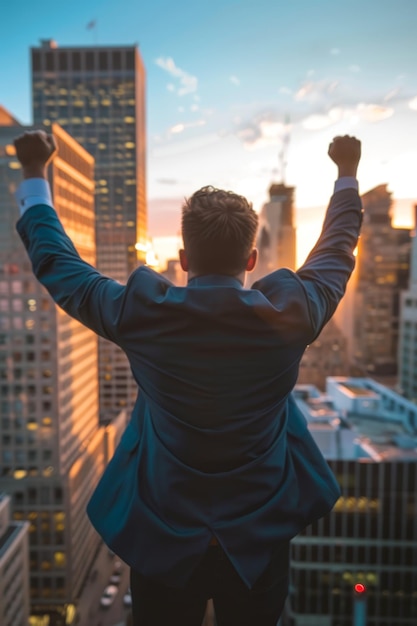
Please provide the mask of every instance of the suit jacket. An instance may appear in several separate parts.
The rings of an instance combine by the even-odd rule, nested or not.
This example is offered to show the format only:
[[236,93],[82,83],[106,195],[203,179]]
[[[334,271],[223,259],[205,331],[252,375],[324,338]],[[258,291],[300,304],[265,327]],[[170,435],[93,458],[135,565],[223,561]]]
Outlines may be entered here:
[[177,287],[147,267],[139,267],[124,286],[104,276],[81,260],[51,207],[41,205],[29,209],[16,225],[31,258],[36,276],[65,311],[107,339],[116,342],[126,353],[140,391],[128,427],[87,508],[91,521],[110,548],[140,573],[174,586],[184,586],[214,535],[247,585],[251,587],[268,564],[275,548],[331,509],[339,495],[339,487],[308,430],[307,426],[291,395],[305,347],[315,339],[334,312],[354,266],[354,253],[362,217],[360,198],[355,190],[347,189],[333,194],[318,242],[297,273],[283,268],[261,279],[247,290],[233,277],[221,275],[200,276],[189,281],[187,287]]

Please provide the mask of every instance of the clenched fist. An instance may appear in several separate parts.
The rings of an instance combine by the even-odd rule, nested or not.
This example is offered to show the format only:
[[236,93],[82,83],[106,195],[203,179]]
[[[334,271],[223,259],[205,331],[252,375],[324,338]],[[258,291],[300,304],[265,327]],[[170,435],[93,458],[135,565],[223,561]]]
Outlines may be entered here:
[[28,131],[17,137],[14,142],[17,157],[22,166],[22,170],[24,178],[46,178],[46,167],[56,152],[56,146],[54,138],[52,134],[48,134],[42,130]]
[[344,176],[351,176],[356,177],[357,169],[361,155],[361,142],[354,137],[346,135],[335,137],[329,147],[328,153],[331,158],[339,168],[339,177]]

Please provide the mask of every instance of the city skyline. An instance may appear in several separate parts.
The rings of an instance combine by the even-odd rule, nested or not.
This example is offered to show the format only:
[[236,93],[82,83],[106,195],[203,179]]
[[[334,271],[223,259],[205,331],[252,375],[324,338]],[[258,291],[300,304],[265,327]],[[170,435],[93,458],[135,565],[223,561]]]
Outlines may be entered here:
[[[175,8],[158,0],[153,7],[143,7],[138,50],[148,71],[148,184],[152,235],[163,244],[164,232],[177,245],[181,198],[208,181],[247,195],[263,219],[262,205],[282,178],[291,194],[291,218],[279,222],[292,227],[292,207],[298,229],[298,263],[317,234],[336,171],[326,155],[328,141],[339,132],[357,134],[364,142],[364,161],[359,174],[361,195],[387,183],[398,202],[395,223],[405,222],[417,193],[409,173],[415,149],[413,131],[417,122],[417,84],[413,76],[410,10],[416,11],[410,2],[398,2],[398,14],[391,13],[392,2],[383,2],[374,23],[367,57],[362,47],[373,15],[365,1],[364,23],[356,24],[358,35],[349,42],[345,35],[358,19],[359,2],[352,1],[347,16],[325,0],[314,7],[296,0],[295,7],[304,9],[304,22],[292,7],[277,7],[261,0],[255,13],[248,2],[212,2],[213,13],[196,6],[186,15],[183,3]],[[98,426],[97,347],[95,338],[52,306],[31,274],[28,263],[16,247],[17,266],[4,252],[4,276],[0,286],[2,408],[1,424],[3,485],[14,500],[13,524],[29,521],[26,532],[32,535],[25,568],[30,567],[32,612],[60,614],[62,622],[93,621],[93,604],[98,612],[99,598],[114,566],[106,548],[96,554],[97,540],[84,512],[88,498],[125,426],[126,414],[122,411],[114,424]],[[305,615],[339,616],[339,626],[350,626],[352,610],[352,584],[366,582],[369,614],[400,615],[409,623],[417,613],[414,562],[417,532],[414,491],[416,476],[416,407],[386,387],[347,378],[322,400],[312,394],[310,425],[343,490],[333,514],[293,541],[289,611],[295,625],[301,626]],[[53,21],[49,1],[16,35],[18,49],[25,52],[28,70],[31,47],[41,57],[36,81],[50,81],[37,86],[38,124],[58,118],[54,107],[68,105],[68,114],[58,113],[73,123],[75,115],[63,89],[82,86],[83,95],[97,84],[100,65],[115,65],[114,50],[120,46],[134,48],[133,19],[136,9],[120,3],[117,16],[109,2],[83,9],[76,0],[67,21]],[[87,93],[80,117],[88,126],[54,130],[66,142],[51,169],[58,212],[70,234],[82,234],[82,220],[70,222],[64,211],[73,201],[82,211],[82,193],[67,176],[70,164],[61,163],[67,144],[88,158],[76,141],[105,141],[94,111],[84,108],[93,99]],[[310,385],[316,372],[327,382],[326,372],[346,374],[343,358],[348,351],[340,331],[340,342],[333,334],[318,341],[305,374]],[[53,51],[38,52],[39,38],[53,37],[59,46],[52,67],[75,68],[75,57],[83,47],[81,66],[93,73],[77,84],[60,83],[47,67]],[[29,73],[23,91],[0,92],[0,102],[22,122],[32,124]],[[8,194],[3,206],[6,227],[0,230],[0,244],[16,238],[14,220],[8,220],[12,205],[12,187],[18,185],[19,171],[4,161]],[[377,241],[378,229],[369,229],[370,266],[382,249],[380,261],[392,264],[398,233]],[[22,64],[10,41],[10,65],[0,41],[0,84],[14,86]],[[118,360],[112,356],[106,361],[106,392],[110,403],[110,379],[123,402],[125,393]],[[402,323],[383,299],[366,286],[367,307],[391,313],[382,321],[397,326]],[[412,312],[403,325],[403,361],[412,371]],[[89,175],[89,246],[80,253],[93,264],[93,171]],[[130,150],[137,138],[116,137],[118,130],[108,133],[109,159],[117,153],[116,141]],[[286,51],[279,81],[269,61],[278,50]],[[161,17],[159,35],[149,24],[157,8]],[[107,259],[109,272],[121,272],[116,255]],[[373,311],[365,332],[376,332],[377,318]],[[5,146],[11,148],[14,130],[5,127]],[[101,190],[112,174],[96,175]],[[315,31],[316,20],[326,14],[330,20]],[[271,205],[284,202],[281,194],[271,193]],[[402,27],[406,28],[402,44],[395,38]],[[122,118],[133,124],[133,115],[124,110]],[[331,28],[339,23],[346,33],[342,36]],[[121,168],[127,176],[129,158],[125,156]],[[96,203],[96,221],[106,204]],[[365,220],[361,244],[368,246]],[[383,281],[375,279],[375,292],[383,290]],[[117,215],[109,212],[111,225],[118,226]],[[415,382],[410,379],[410,395],[414,400]],[[111,211],[119,208],[109,193]],[[75,199],[68,195],[70,187],[79,193]],[[368,413],[371,426],[362,432]],[[382,338],[388,345],[388,331],[381,331]],[[366,411],[357,411],[358,397]],[[230,60],[220,65],[220,53]],[[118,599],[120,616],[122,597],[121,586]],[[278,167],[286,161],[285,174]],[[120,116],[104,116],[107,122]],[[14,156],[4,148],[8,160]]]
[[[160,209],[163,199],[170,213],[179,211],[181,199],[208,182],[247,195],[258,211],[266,199],[270,182],[280,180],[279,153],[287,142],[285,183],[296,187],[297,222],[320,222],[322,211],[311,215],[309,209],[326,205],[336,172],[326,155],[328,143],[334,135],[349,133],[362,138],[364,153],[359,173],[362,193],[379,184],[388,183],[395,198],[410,199],[417,197],[416,186],[409,173],[417,154],[414,138],[417,130],[417,80],[412,63],[417,47],[413,29],[417,6],[411,0],[383,1],[376,12],[374,2],[352,1],[347,12],[337,3],[326,0],[312,4],[302,0],[283,6],[262,0],[258,4],[215,1],[209,6],[188,6],[184,1],[171,5],[164,0],[138,7],[124,3],[94,2],[87,6],[76,0],[65,15],[47,0],[30,20],[20,20],[21,13],[30,8],[26,0],[18,6],[10,6],[4,18],[4,36],[0,44],[0,84],[14,86],[10,91],[2,90],[1,103],[24,123],[31,123],[29,47],[38,45],[41,38],[53,37],[60,46],[138,45],[147,71],[148,194],[152,237],[160,236],[165,222]],[[396,221],[410,225],[411,211],[397,211]]]

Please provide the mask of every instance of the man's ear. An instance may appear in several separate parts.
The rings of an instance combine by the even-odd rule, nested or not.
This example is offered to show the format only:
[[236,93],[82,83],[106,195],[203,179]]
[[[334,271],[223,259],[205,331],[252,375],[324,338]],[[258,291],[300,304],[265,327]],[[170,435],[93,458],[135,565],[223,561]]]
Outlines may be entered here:
[[258,251],[255,247],[250,254],[249,258],[248,259],[246,267],[246,271],[250,272],[255,268],[257,261],[258,255]]
[[184,272],[188,272],[189,268],[188,258],[184,249],[180,249],[179,252],[179,258],[181,267]]

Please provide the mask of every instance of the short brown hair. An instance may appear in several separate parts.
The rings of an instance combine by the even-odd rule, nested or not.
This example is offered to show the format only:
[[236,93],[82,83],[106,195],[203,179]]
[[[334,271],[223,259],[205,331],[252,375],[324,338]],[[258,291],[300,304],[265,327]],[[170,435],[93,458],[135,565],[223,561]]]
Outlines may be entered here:
[[194,272],[201,274],[210,274],[215,273],[235,275],[244,270],[254,244],[258,221],[258,216],[247,199],[230,191],[219,190],[211,186],[206,186],[195,192],[190,198],[186,199],[182,208],[182,235],[190,269]]

